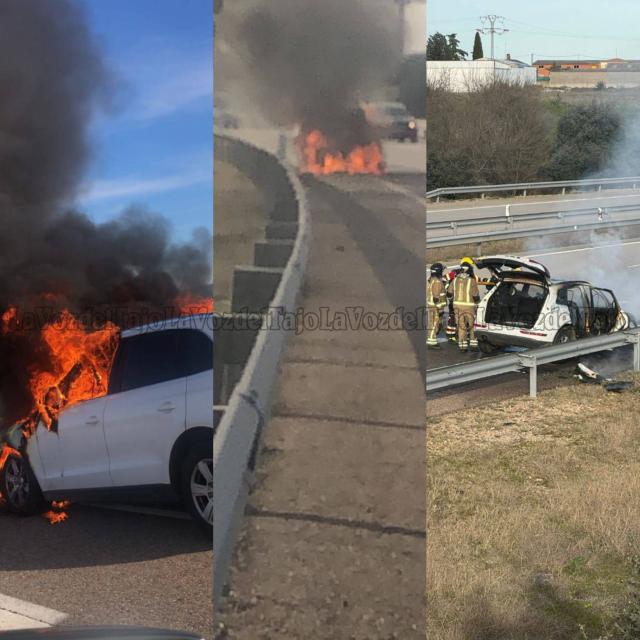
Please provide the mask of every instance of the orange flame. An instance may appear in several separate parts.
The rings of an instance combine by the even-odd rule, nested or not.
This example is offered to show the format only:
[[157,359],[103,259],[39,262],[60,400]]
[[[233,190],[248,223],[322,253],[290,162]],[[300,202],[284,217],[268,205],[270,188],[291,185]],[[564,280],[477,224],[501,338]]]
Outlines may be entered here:
[[339,151],[331,151],[332,146],[326,136],[318,130],[314,130],[300,137],[299,143],[301,154],[301,168],[303,172],[307,172],[317,175],[324,175],[336,173],[361,174],[374,174],[379,175],[383,173],[384,160],[380,143],[374,142],[367,145],[356,146],[346,154]]
[[214,309],[214,301],[212,297],[206,297],[196,296],[189,294],[184,294],[176,298],[175,304],[179,311],[180,315],[192,315],[209,313],[213,313]]
[[44,518],[45,518],[49,521],[51,525],[54,525],[67,520],[69,515],[65,512],[58,512],[51,510],[42,514]]

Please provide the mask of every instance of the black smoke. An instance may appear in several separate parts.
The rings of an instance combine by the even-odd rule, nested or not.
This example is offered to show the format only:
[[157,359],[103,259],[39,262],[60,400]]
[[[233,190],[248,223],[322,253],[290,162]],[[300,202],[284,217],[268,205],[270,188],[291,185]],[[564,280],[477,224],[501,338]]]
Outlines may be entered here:
[[[106,311],[111,307],[154,310],[170,308],[177,296],[186,293],[211,295],[211,236],[205,229],[195,231],[192,243],[174,244],[169,222],[161,216],[133,206],[108,223],[96,224],[73,206],[90,157],[89,128],[95,113],[111,108],[119,84],[105,64],[81,4],[73,0],[1,0],[0,5],[0,314],[14,305],[22,315],[48,306],[53,314],[66,307],[75,313]],[[23,336],[19,345],[13,333],[0,334],[0,405],[11,405],[15,392],[15,370],[29,366],[38,348],[34,337]]]
[[[360,102],[375,98],[377,92],[387,84],[395,71],[400,58],[397,39],[397,11],[394,3],[368,0],[255,0],[238,5],[234,15],[225,16],[222,32],[228,47],[233,49],[244,64],[243,81],[264,115],[276,124],[281,126],[300,125],[303,130],[319,129],[346,151],[355,145],[371,142],[371,132],[364,126],[353,127],[354,113]],[[232,14],[231,5],[227,13]]]

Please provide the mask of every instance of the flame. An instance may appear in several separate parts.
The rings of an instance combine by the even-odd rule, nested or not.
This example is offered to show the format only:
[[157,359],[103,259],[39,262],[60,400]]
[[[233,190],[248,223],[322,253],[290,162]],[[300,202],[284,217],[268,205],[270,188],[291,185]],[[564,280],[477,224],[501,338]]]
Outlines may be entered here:
[[0,469],[1,471],[10,455],[14,455],[19,457],[21,454],[16,450],[5,443],[0,453]]
[[356,146],[347,153],[331,150],[333,146],[324,134],[316,129],[308,133],[301,135],[298,142],[301,153],[301,165],[302,171],[311,173],[315,175],[324,175],[336,173],[361,174],[374,174],[379,175],[383,173],[384,160],[380,143],[374,142],[366,145]]
[[175,305],[179,311],[180,315],[192,315],[209,313],[213,313],[214,309],[214,301],[212,297],[207,297],[195,296],[191,294],[184,294],[177,297],[175,301]]
[[68,519],[68,515],[65,511],[58,512],[51,510],[42,514],[44,518],[46,518],[52,525],[60,523],[65,521]]

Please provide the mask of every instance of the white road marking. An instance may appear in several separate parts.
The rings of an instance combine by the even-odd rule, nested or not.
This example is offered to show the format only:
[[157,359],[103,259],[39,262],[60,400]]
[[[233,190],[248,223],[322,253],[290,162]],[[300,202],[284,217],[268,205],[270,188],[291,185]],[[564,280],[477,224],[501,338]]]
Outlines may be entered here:
[[421,206],[426,207],[426,202],[425,198],[417,196],[414,192],[396,183],[389,180],[385,180],[383,177],[378,179],[390,190],[403,195],[415,201]]
[[55,625],[61,624],[68,616],[64,613],[25,601],[1,594],[0,595],[0,630],[10,630],[43,628]]
[[528,254],[528,257],[535,258],[556,255],[587,251],[591,251],[600,249],[604,249],[613,247],[617,247],[630,246],[640,244],[640,241],[631,241],[633,242],[614,243],[606,245],[599,245],[592,247],[586,247],[575,249],[562,250],[551,252],[536,254]]
[[[510,207],[529,206],[555,204],[579,202],[596,202],[609,200],[617,198],[640,198],[640,194],[629,194],[627,195],[608,196],[597,198],[567,198],[562,200],[552,201],[520,202],[509,202]],[[508,203],[500,204],[486,205],[474,207],[450,208],[442,208],[438,209],[428,208],[429,213],[447,213],[461,211],[466,211],[479,209],[498,208],[503,208]]]
[[137,514],[157,516],[173,519],[186,520],[191,520],[191,516],[185,512],[174,510],[168,510],[150,507],[105,503],[92,503],[86,505],[93,508],[100,509],[127,512]]

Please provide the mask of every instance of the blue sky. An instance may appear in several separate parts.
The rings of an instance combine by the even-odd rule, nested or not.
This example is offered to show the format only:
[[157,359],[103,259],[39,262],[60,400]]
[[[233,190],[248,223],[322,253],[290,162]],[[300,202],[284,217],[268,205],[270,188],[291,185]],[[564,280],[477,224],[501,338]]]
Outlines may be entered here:
[[[591,58],[609,58],[616,57],[640,59],[640,33],[638,29],[640,18],[640,2],[636,0],[616,0],[606,3],[595,0],[539,0],[535,2],[515,2],[508,0],[428,0],[427,18],[428,32],[458,33],[462,48],[471,52],[476,28],[480,26],[480,15],[497,14],[506,17],[504,25],[510,32],[495,38],[496,57],[504,57],[506,53],[511,53],[512,57],[530,62],[532,53],[535,58],[574,57]],[[484,35],[483,40],[484,55],[489,55],[490,44],[489,35]]]
[[109,219],[132,203],[144,205],[171,220],[177,239],[187,239],[195,226],[212,227],[212,55],[212,1],[206,0],[80,0],[86,7],[91,27],[101,47],[108,66],[116,73],[119,83],[114,109],[95,118],[91,128],[93,157],[78,202],[79,207],[97,221]]

